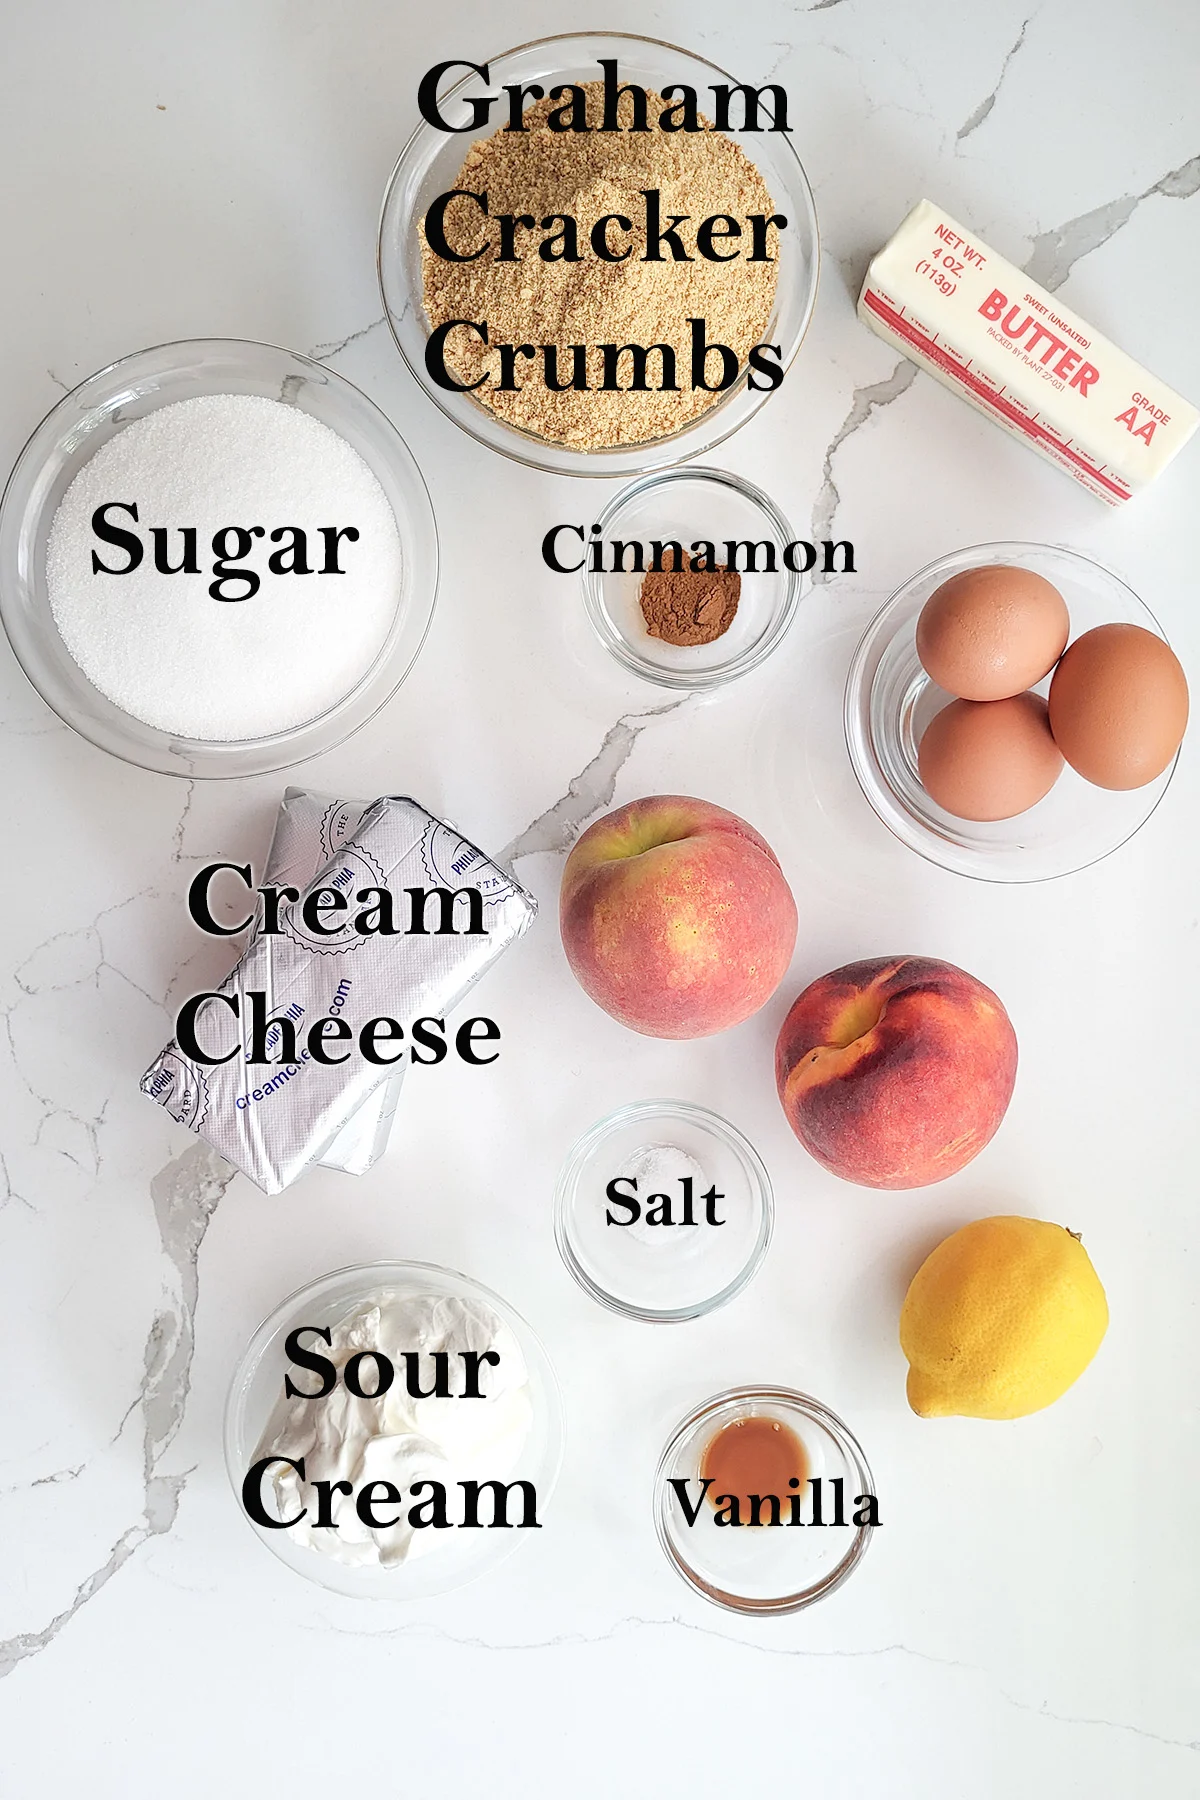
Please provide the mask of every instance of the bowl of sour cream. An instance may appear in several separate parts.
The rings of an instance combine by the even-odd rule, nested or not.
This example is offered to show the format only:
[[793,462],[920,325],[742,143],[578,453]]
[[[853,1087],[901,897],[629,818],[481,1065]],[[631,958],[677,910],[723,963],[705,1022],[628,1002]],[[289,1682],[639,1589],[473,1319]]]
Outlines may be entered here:
[[563,1410],[556,1377],[540,1340],[516,1310],[488,1288],[452,1270],[416,1262],[380,1262],[335,1271],[288,1296],[254,1333],[233,1377],[225,1414],[225,1460],[238,1505],[259,1539],[295,1572],[350,1597],[422,1599],[458,1587],[488,1571],[542,1527],[563,1455]]

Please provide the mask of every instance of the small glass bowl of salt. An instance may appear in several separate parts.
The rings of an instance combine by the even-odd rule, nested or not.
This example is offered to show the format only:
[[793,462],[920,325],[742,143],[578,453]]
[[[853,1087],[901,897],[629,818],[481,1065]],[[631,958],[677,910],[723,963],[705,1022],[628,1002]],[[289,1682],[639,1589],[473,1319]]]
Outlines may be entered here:
[[775,1212],[771,1184],[762,1159],[742,1133],[715,1113],[683,1100],[658,1100],[630,1104],[599,1121],[574,1145],[560,1173],[555,1202],[555,1235],[562,1258],[579,1285],[597,1301],[622,1315],[650,1322],[680,1322],[710,1313],[738,1295],[759,1269],[770,1242]]

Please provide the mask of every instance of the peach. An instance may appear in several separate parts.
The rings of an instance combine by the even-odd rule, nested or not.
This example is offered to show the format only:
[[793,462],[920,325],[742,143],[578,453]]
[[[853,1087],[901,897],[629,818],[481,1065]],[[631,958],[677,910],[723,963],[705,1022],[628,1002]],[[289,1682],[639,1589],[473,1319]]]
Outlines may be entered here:
[[995,994],[975,978],[949,963],[921,957],[870,959],[846,965],[813,982],[796,1000],[781,1028],[776,1047],[776,1081],[784,1111],[798,1139],[820,1164],[843,1179],[881,1189],[905,1189],[937,1182],[960,1170],[990,1141],[1005,1115],[1015,1083],[1018,1047],[1010,1020]]
[[679,796],[656,796],[630,803],[590,825],[572,849],[564,869],[560,903],[561,934],[568,962],[582,988],[599,1006],[628,1028],[654,1038],[687,1039],[718,1033],[755,1013],[773,995],[791,960],[797,929],[795,902],[775,855],[761,836],[735,814],[700,800]]

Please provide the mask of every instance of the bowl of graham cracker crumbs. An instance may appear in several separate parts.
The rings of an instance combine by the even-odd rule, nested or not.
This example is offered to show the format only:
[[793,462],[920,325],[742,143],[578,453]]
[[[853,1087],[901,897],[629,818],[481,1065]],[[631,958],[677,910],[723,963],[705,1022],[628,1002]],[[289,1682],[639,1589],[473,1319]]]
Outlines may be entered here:
[[813,197],[790,136],[789,96],[777,83],[741,84],[711,63],[670,45],[627,34],[578,34],[544,39],[475,65],[455,61],[426,76],[419,91],[423,118],[400,157],[385,193],[378,242],[379,278],[386,316],[401,355],[432,401],[473,438],[517,460],[558,474],[625,476],[665,467],[711,450],[750,418],[780,385],[803,340],[815,303],[819,254]]
[[805,560],[784,516],[765,492],[726,470],[688,465],[640,477],[619,491],[597,519],[585,544],[560,531],[554,549],[581,561],[585,610],[600,642],[628,670],[657,685],[677,690],[712,690],[760,666],[779,644],[795,616],[805,585]]

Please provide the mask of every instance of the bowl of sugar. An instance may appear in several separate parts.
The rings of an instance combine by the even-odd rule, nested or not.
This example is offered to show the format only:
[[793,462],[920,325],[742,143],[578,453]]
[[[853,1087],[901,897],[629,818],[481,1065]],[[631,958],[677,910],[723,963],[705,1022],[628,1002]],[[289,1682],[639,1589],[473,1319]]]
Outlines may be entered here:
[[411,670],[431,623],[439,569],[436,525],[425,484],[400,434],[367,397],[338,374],[288,349],[248,341],[209,339],[163,345],[131,355],[89,377],[47,414],[18,457],[0,504],[0,617],[25,674],[59,716],[93,744],[141,767],[191,778],[244,776],[282,768],[334,747],[376,715]]

